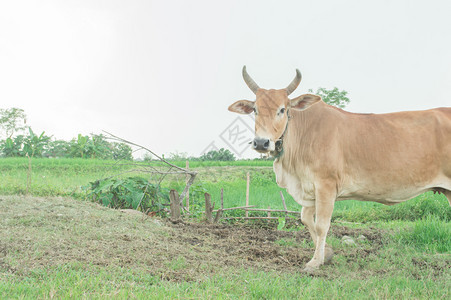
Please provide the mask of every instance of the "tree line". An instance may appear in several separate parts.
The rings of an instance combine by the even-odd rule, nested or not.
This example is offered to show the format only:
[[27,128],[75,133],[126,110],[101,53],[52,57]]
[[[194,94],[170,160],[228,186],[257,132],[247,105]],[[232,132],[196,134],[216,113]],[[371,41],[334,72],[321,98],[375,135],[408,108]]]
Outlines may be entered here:
[[44,133],[36,134],[31,127],[26,125],[26,115],[23,109],[17,108],[9,108],[7,109],[0,109],[0,131],[2,138],[0,141],[0,157],[41,157],[64,158],[87,158],[110,159],[119,159],[132,160],[132,148],[126,144],[108,141],[105,135],[99,134],[84,135],[80,134],[69,141],[54,139]]

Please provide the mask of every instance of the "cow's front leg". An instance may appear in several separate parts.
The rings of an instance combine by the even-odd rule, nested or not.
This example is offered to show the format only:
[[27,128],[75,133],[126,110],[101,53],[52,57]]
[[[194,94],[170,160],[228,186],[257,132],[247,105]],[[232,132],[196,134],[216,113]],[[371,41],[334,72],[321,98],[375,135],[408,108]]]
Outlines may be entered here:
[[314,231],[316,235],[315,252],[311,261],[306,264],[305,271],[312,271],[316,269],[325,262],[325,256],[328,260],[332,255],[331,249],[328,248],[326,256],[326,237],[329,229],[336,196],[335,190],[332,185],[323,185],[317,188],[315,195],[316,199],[315,204],[316,219],[315,222]]
[[317,237],[315,229],[315,223],[314,219],[315,211],[316,210],[314,206],[309,207],[303,206],[301,212],[301,219],[302,223],[306,226],[311,236],[315,246],[316,246]]
[[[301,216],[301,220],[303,223],[307,228],[311,236],[314,243],[315,248],[316,250],[317,240],[317,235],[315,229],[315,219],[314,219],[316,208],[315,206],[309,207],[302,206]],[[324,263],[327,263],[331,261],[334,253],[331,247],[327,245],[327,242],[325,246]]]

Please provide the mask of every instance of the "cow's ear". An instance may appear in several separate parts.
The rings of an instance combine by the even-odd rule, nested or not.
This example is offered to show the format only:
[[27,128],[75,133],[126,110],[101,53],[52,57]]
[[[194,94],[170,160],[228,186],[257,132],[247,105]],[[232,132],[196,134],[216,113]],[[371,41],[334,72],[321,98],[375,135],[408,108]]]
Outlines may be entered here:
[[256,102],[245,100],[242,100],[238,101],[229,106],[228,109],[229,111],[238,113],[243,114],[249,114],[254,111],[255,103]]
[[321,100],[321,97],[316,95],[310,94],[305,94],[291,100],[290,101],[290,107],[296,110],[304,110],[308,108],[312,105],[316,103]]

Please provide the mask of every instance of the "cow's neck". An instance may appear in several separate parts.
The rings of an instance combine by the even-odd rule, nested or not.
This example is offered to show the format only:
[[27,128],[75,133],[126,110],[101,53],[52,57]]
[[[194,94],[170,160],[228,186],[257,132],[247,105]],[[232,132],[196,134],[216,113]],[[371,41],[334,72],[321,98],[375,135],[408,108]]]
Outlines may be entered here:
[[310,147],[313,143],[314,136],[313,135],[316,129],[318,129],[323,119],[329,117],[330,109],[328,109],[328,105],[321,101],[305,111],[299,111],[291,110],[290,113],[291,117],[288,122],[283,138],[282,149],[274,155],[276,163],[281,163],[284,168],[285,169],[297,164],[292,160],[300,160],[309,159],[312,150]]

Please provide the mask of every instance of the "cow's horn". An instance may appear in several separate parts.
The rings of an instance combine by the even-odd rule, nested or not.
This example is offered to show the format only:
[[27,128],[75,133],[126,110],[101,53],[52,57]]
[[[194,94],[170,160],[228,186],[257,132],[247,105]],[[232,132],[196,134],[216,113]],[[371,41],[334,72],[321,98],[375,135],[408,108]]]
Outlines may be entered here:
[[287,91],[287,95],[289,95],[297,88],[301,81],[302,77],[302,76],[299,70],[297,68],[296,70],[296,76],[291,83],[287,86],[286,91]]
[[248,87],[252,90],[254,94],[256,94],[259,87],[255,82],[249,75],[246,70],[246,66],[243,66],[242,72],[243,78]]

